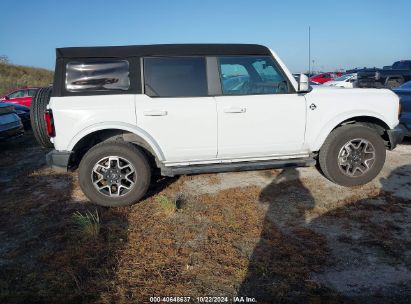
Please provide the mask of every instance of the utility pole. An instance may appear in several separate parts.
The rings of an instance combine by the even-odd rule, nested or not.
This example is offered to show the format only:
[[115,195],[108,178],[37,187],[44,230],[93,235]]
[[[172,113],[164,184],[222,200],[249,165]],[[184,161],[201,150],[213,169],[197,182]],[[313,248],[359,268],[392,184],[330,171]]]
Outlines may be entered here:
[[308,72],[310,78],[311,72],[311,42],[310,27],[309,25],[308,36],[308,57],[309,65]]

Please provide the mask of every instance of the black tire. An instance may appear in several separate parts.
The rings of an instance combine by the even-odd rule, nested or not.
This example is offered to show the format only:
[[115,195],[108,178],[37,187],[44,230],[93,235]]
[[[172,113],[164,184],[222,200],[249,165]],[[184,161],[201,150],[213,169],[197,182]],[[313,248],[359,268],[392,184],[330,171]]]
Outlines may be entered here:
[[[85,154],[80,163],[79,168],[79,178],[80,186],[85,194],[93,203],[107,207],[116,207],[130,205],[139,201],[146,193],[151,181],[151,172],[149,163],[146,157],[137,147],[130,143],[117,141],[113,142],[104,142],[97,145],[92,148]],[[128,161],[133,166],[136,173],[134,186],[126,193],[116,197],[110,196],[99,191],[94,185],[92,179],[94,175],[93,170],[94,166],[101,160],[109,156],[119,157]],[[122,181],[127,181],[123,178]],[[108,191],[106,188],[104,191]]]
[[50,138],[47,133],[46,123],[44,119],[44,113],[48,104],[50,100],[52,89],[51,87],[45,87],[39,89],[36,93],[32,100],[30,110],[30,118],[32,130],[35,137],[37,141],[42,147],[47,148],[53,148],[53,144],[51,143]]
[[[377,176],[381,170],[385,162],[386,154],[384,143],[380,135],[373,129],[369,127],[357,124],[338,127],[330,134],[324,143],[319,153],[319,161],[320,167],[324,175],[330,180],[342,186],[351,187],[365,184],[369,182]],[[375,158],[369,169],[359,176],[347,176],[340,165],[338,160],[340,152],[348,142],[357,139],[364,139],[373,145],[374,155]]]
[[393,89],[401,85],[402,83],[403,85],[404,80],[400,78],[395,78],[393,79],[388,79],[386,82],[385,87],[389,89]]

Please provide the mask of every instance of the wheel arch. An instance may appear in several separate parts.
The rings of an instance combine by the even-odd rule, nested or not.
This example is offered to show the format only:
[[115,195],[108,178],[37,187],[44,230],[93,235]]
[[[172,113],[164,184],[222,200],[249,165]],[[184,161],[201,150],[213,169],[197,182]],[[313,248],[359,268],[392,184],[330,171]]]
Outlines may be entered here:
[[152,156],[153,160],[157,163],[164,161],[164,155],[161,149],[155,140],[145,131],[137,127],[124,124],[106,124],[102,125],[98,124],[85,129],[78,133],[70,142],[68,146],[68,150],[73,151],[75,156],[73,162],[78,163],[86,152],[92,147],[101,142],[115,140],[120,140],[132,143],[143,149],[144,151]]
[[321,133],[316,139],[312,147],[312,151],[319,151],[327,138],[335,129],[343,125],[352,124],[356,124],[354,123],[365,125],[374,129],[375,129],[382,138],[387,148],[389,144],[389,139],[386,131],[391,129],[388,124],[384,121],[382,117],[371,115],[362,115],[347,117],[341,117],[338,119],[330,122],[323,128]]

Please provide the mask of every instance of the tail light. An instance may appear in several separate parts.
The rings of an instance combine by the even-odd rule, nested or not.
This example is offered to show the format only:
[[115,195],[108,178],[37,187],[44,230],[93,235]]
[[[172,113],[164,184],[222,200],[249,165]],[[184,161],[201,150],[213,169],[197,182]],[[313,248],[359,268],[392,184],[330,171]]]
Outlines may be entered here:
[[44,115],[44,119],[46,124],[46,128],[48,136],[53,137],[55,136],[55,133],[54,124],[52,111],[53,110],[49,109],[45,111]]

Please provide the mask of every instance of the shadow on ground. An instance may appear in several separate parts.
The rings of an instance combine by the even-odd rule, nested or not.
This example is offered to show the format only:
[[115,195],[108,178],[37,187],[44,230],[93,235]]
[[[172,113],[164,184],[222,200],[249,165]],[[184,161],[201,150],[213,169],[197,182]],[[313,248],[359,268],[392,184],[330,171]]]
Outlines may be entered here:
[[[382,188],[379,195],[371,199],[353,201],[343,207],[322,214],[312,220],[308,220],[307,214],[315,213],[316,202],[299,178],[299,172],[295,169],[285,170],[260,192],[259,201],[267,209],[260,238],[251,255],[246,276],[239,289],[239,296],[255,297],[259,302],[269,303],[275,301],[281,302],[308,303],[315,301],[339,303],[411,303],[411,241],[409,233],[409,217],[406,208],[410,208],[411,186],[410,165],[397,168],[387,179],[381,178]],[[285,192],[294,197],[289,200],[280,198]],[[403,185],[402,189],[397,189],[398,185]],[[394,198],[393,191],[399,196]]]

